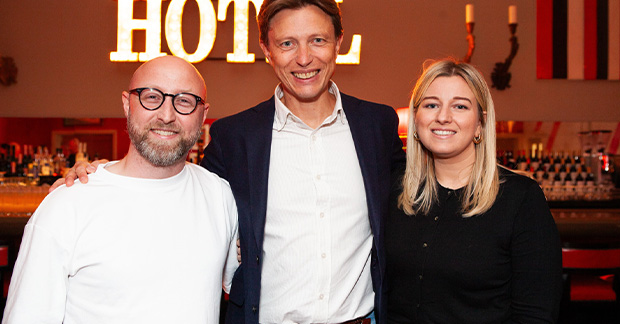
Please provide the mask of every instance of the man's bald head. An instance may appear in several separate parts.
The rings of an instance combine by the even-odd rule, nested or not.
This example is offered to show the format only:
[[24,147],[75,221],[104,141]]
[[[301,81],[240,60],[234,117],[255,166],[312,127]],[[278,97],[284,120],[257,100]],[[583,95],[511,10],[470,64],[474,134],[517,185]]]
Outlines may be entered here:
[[206,100],[206,86],[203,78],[196,68],[192,64],[181,58],[167,55],[155,58],[144,63],[134,72],[129,84],[129,89],[133,89],[143,87],[149,87],[156,88],[168,93],[172,93],[187,92],[195,94]]

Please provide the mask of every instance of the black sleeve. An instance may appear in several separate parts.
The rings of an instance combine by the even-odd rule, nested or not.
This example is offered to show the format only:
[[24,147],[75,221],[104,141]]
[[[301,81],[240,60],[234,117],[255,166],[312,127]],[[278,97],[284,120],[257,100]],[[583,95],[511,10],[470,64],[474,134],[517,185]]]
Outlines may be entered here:
[[200,165],[224,179],[227,179],[226,169],[223,160],[219,135],[219,124],[216,120],[210,128],[210,135],[211,139],[208,145],[204,150],[204,155]]
[[512,307],[512,316],[511,323],[557,323],[562,290],[562,265],[561,244],[557,228],[542,191],[536,183],[532,182],[529,186],[515,218],[512,236],[511,250],[512,270]]

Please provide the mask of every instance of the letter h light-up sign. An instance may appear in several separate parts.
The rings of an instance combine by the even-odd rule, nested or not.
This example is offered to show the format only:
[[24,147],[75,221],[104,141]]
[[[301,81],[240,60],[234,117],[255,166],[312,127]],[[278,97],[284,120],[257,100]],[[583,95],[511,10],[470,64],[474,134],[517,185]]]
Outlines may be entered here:
[[[233,37],[234,47],[233,52],[227,54],[227,63],[253,63],[256,56],[248,51],[249,4],[252,3],[258,12],[263,0],[219,0],[217,17],[211,0],[196,0],[199,9],[200,25],[200,33],[198,45],[196,51],[190,54],[185,51],[182,39],[182,17],[185,4],[187,0],[171,0],[166,14],[165,25],[165,33],[168,46],[172,54],[194,63],[204,60],[212,50],[215,41],[217,20],[226,21],[226,11],[230,3],[234,1],[234,32]],[[110,53],[110,60],[116,62],[143,62],[159,56],[168,55],[161,51],[161,14],[162,0],[146,0],[146,19],[133,19],[133,4],[135,0],[118,0],[117,50]],[[355,34],[352,40],[351,47],[348,53],[337,57],[336,64],[360,64],[361,35]],[[132,52],[132,30],[145,30],[146,38],[145,52]],[[339,4],[345,0],[336,0]]]

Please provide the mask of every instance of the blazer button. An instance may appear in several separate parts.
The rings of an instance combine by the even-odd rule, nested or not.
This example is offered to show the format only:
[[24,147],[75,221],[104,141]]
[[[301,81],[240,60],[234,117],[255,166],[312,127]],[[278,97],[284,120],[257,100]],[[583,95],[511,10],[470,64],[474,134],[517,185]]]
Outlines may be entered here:
[[253,306],[252,309],[253,312],[256,312],[257,311],[257,307],[255,306]]
[[259,256],[257,256],[256,259],[257,264],[259,264]]

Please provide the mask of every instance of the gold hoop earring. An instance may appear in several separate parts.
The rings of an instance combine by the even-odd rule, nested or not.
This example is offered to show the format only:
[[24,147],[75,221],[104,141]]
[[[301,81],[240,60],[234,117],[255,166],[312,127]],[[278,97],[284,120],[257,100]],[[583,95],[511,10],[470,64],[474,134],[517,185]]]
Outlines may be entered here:
[[481,134],[479,135],[475,137],[474,136],[473,142],[476,144],[478,144],[482,142],[482,138],[483,139]]
[[414,140],[419,142],[420,141],[417,131],[414,131],[412,136]]

